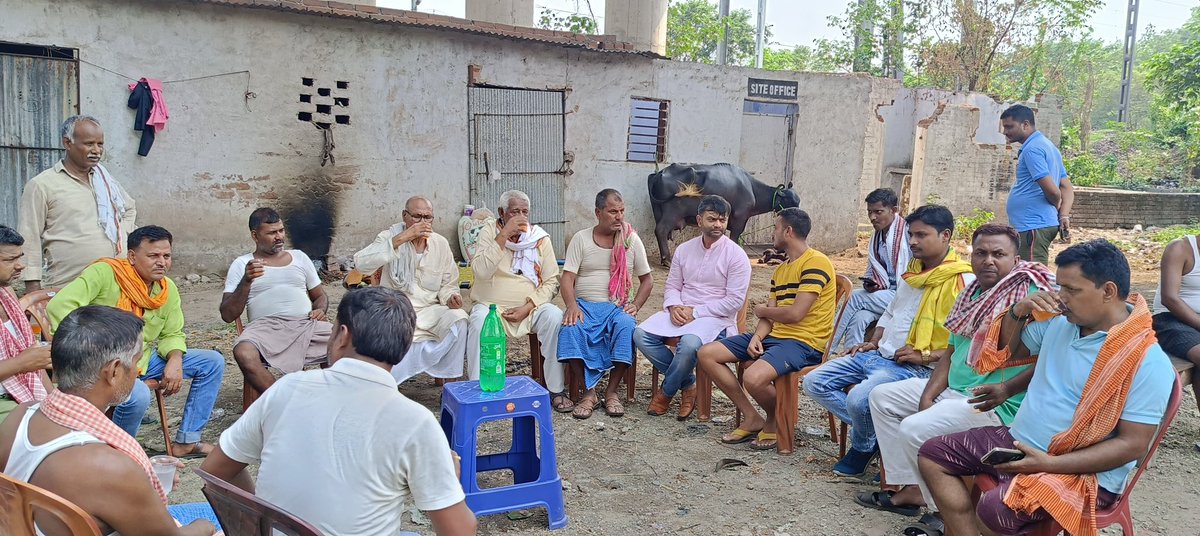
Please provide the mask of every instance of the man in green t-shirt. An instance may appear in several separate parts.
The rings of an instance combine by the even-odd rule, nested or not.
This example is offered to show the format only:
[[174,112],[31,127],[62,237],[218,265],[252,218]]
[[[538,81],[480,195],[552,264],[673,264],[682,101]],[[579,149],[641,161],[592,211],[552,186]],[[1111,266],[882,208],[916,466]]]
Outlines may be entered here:
[[[975,281],[960,293],[946,321],[950,336],[951,359],[940,360],[930,379],[914,378],[878,386],[869,396],[872,419],[876,432],[888,484],[905,486],[900,492],[883,491],[860,493],[855,500],[862,505],[908,515],[916,515],[924,505],[935,508],[917,469],[917,451],[928,438],[982,426],[1007,425],[1014,417],[1033,373],[1032,366],[1004,368],[985,374],[978,373],[975,365],[983,345],[972,341],[982,341],[994,319],[1003,314],[1015,303],[1034,291],[1051,289],[1054,275],[1044,265],[1019,260],[1017,254],[1019,235],[1012,226],[990,223],[982,226],[973,234],[971,260]],[[926,524],[938,523],[927,515]]]

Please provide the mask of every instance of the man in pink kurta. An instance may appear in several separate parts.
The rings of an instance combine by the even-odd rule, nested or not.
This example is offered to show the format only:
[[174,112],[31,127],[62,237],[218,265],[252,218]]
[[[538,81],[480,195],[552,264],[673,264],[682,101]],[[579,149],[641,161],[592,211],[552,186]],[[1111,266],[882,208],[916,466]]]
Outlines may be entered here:
[[[737,333],[736,319],[745,302],[751,276],[750,264],[744,250],[725,235],[730,208],[729,203],[719,196],[711,195],[703,197],[696,212],[701,235],[678,246],[674,254],[666,285],[663,311],[658,312],[639,325],[633,336],[634,344],[664,375],[661,390],[655,394],[648,408],[648,414],[658,416],[666,413],[676,392],[683,391],[677,420],[686,420],[695,408],[696,388],[695,369],[699,347],[724,335]],[[674,351],[665,345],[665,338],[679,338]]]

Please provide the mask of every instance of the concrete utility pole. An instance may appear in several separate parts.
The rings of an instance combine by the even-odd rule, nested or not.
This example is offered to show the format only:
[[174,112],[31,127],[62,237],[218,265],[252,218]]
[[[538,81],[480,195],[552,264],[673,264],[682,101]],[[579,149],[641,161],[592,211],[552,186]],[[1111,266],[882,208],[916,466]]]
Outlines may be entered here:
[[411,10],[416,12],[421,1],[422,0],[412,0],[411,5]]
[[1138,13],[1140,6],[1140,0],[1129,0],[1124,46],[1123,68],[1119,106],[1118,121],[1128,125],[1130,118],[1129,102],[1131,93],[1132,77],[1135,56],[1137,21]]
[[858,0],[858,12],[860,16],[860,25],[854,37],[852,67],[852,72],[864,72],[869,71],[874,54],[873,38],[874,28],[875,0]]
[[719,0],[719,16],[722,26],[722,31],[721,38],[718,44],[717,53],[717,65],[726,65],[728,57],[728,23],[727,19],[729,14],[729,0]]
[[757,21],[756,48],[756,55],[754,67],[762,69],[763,63],[765,43],[766,11],[767,0],[759,0],[758,4]]

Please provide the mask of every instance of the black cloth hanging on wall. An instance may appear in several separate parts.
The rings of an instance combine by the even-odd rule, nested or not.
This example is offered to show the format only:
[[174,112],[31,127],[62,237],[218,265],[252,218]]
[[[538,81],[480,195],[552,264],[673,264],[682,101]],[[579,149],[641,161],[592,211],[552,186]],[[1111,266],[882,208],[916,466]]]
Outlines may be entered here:
[[132,90],[128,100],[128,107],[136,110],[134,126],[134,130],[142,132],[141,140],[139,144],[138,155],[147,156],[155,140],[155,127],[146,124],[154,103],[150,87],[145,80],[141,80]]

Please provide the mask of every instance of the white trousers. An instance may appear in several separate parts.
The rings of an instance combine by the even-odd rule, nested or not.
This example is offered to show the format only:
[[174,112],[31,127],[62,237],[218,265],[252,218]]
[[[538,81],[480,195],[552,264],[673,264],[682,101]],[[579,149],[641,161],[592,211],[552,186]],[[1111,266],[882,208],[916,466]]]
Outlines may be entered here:
[[979,427],[1002,425],[996,411],[978,412],[967,402],[968,398],[954,390],[946,389],[937,398],[931,407],[923,411],[918,411],[920,400],[929,379],[913,378],[877,386],[869,395],[869,405],[886,475],[886,483],[894,485],[918,485],[930,510],[936,510],[932,497],[919,472],[917,462],[918,451],[925,441],[935,437]]
[[[537,337],[540,344],[547,390],[553,393],[559,393],[565,391],[564,368],[557,358],[558,334],[562,325],[563,311],[553,304],[547,303],[536,308],[532,313],[532,331]],[[486,306],[477,303],[471,310],[469,319],[470,327],[466,350],[467,360],[468,380],[478,380],[480,368],[480,337],[483,324],[490,309]]]
[[468,324],[467,319],[462,319],[453,323],[448,334],[441,341],[421,341],[413,343],[399,364],[393,367],[391,372],[398,385],[403,382],[422,373],[426,373],[435,378],[451,379],[461,377],[463,373],[463,359],[466,351]]

